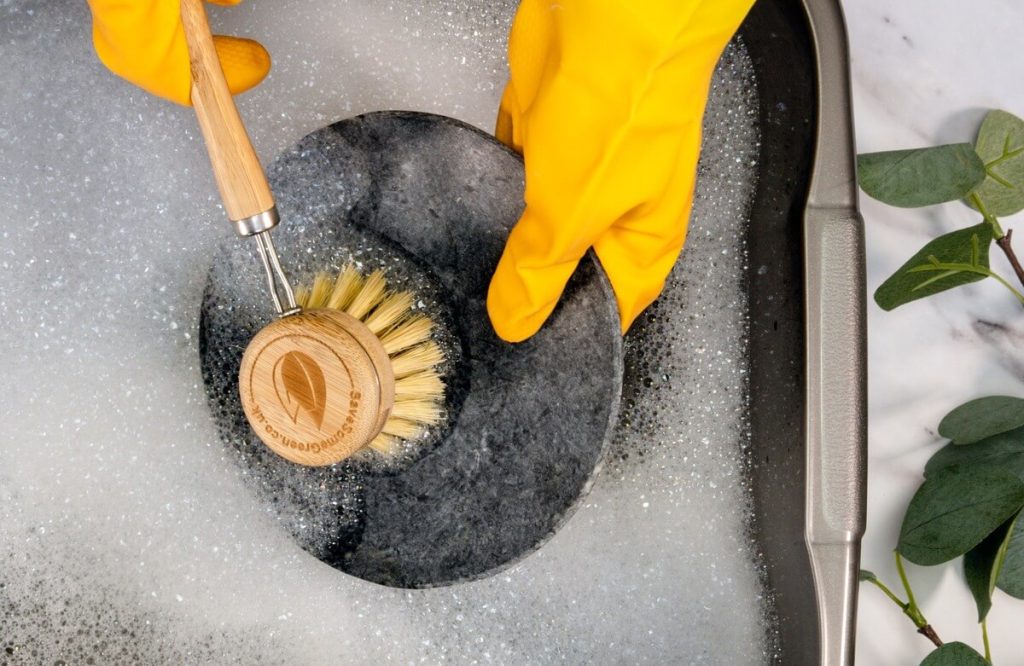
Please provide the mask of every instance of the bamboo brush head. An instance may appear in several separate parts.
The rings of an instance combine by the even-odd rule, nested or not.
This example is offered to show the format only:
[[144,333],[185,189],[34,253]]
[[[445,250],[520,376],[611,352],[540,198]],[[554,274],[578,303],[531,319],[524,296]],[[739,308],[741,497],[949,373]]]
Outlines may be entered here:
[[408,292],[389,292],[381,270],[364,277],[350,264],[335,277],[319,274],[310,287],[297,290],[295,299],[304,311],[272,322],[255,336],[244,353],[239,380],[243,410],[256,433],[274,452],[296,463],[315,466],[333,464],[367,447],[384,454],[392,453],[400,440],[413,439],[440,417],[444,386],[437,369],[444,356],[432,338],[432,320],[411,310],[415,298]]

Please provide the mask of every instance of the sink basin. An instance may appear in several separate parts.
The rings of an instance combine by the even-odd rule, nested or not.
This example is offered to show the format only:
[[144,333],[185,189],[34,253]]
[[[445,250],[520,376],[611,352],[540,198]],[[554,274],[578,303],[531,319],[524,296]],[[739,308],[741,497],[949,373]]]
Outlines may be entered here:
[[[543,517],[473,567],[441,547],[417,580],[394,574],[394,559],[366,551],[358,497],[304,478],[265,487],[221,418],[231,402],[204,384],[202,310],[212,264],[231,243],[191,112],[150,97],[109,74],[93,57],[85,2],[16,0],[0,4],[0,119],[0,198],[6,213],[0,232],[0,306],[4,445],[0,451],[0,661],[19,663],[538,663],[851,664],[858,542],[863,526],[864,369],[863,260],[856,203],[844,36],[838,4],[832,0],[760,0],[721,59],[706,120],[705,145],[688,243],[663,296],[621,341],[601,337],[593,363],[621,359],[621,401],[615,381],[587,395],[593,423],[618,417],[571,473],[572,484],[551,488],[552,511],[523,499],[523,515]],[[488,132],[505,77],[503,45],[516,3],[283,1],[210,10],[216,31],[258,36],[275,58],[273,75],[238,102],[265,165],[313,131],[360,114],[390,109],[443,114]],[[230,273],[242,291],[261,286],[258,265],[241,257]],[[356,249],[359,261],[381,261],[371,244]],[[479,532],[502,534],[502,517]],[[316,550],[326,533],[338,548]]]

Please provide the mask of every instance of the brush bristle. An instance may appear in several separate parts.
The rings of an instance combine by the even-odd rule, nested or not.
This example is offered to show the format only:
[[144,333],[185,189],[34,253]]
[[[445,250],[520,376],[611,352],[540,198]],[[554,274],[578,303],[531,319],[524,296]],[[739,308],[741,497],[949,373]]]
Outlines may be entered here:
[[435,401],[427,399],[412,399],[408,400],[396,401],[392,411],[391,418],[430,425],[435,424],[440,418],[440,408]]
[[309,294],[307,307],[312,308],[320,308],[325,306],[331,295],[333,288],[333,281],[325,274],[318,274],[315,279]]
[[381,433],[405,440],[414,439],[423,431],[423,424],[416,422],[391,416],[387,419]]
[[443,362],[444,356],[439,346],[431,340],[433,323],[427,316],[412,313],[415,297],[409,292],[389,292],[383,272],[379,270],[364,278],[351,263],[341,270],[335,280],[322,273],[316,276],[311,287],[301,287],[296,290],[296,302],[304,308],[328,308],[341,310],[362,321],[380,340],[391,360],[395,381],[395,405],[380,433],[367,445],[368,449],[384,455],[394,455],[400,448],[400,442],[421,436],[426,427],[440,421],[443,411],[441,404],[445,387],[436,367]]
[[386,455],[392,455],[397,449],[399,440],[392,436],[380,432],[376,437],[373,438],[367,446],[377,452]]
[[431,337],[433,323],[428,318],[422,315],[415,315],[380,336],[381,341],[389,355],[393,356],[417,344],[427,341]]
[[357,293],[361,290],[363,282],[363,278],[353,265],[347,264],[339,274],[335,283],[333,292],[325,307],[341,310],[345,310],[352,301]]
[[396,380],[395,385],[396,401],[430,399],[442,394],[444,390],[444,385],[439,375],[433,368],[411,374]]
[[428,341],[392,357],[392,366],[395,378],[400,379],[412,374],[433,368],[443,361],[443,355],[437,344],[432,341]]
[[367,316],[384,298],[386,291],[386,285],[382,270],[373,272],[362,285],[361,289],[356,293],[349,304],[345,307],[345,311],[354,318],[364,320]]
[[409,315],[413,302],[413,296],[408,291],[392,294],[388,294],[382,301],[364,321],[374,334],[380,337],[382,332],[387,330]]

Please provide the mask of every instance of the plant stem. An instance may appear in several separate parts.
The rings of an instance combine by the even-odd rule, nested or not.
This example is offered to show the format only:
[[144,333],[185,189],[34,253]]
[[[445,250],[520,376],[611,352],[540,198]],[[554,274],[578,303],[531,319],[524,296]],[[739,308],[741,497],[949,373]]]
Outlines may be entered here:
[[[918,632],[929,639],[937,647],[941,647],[943,643],[935,631],[923,616],[915,602],[913,606],[909,603],[904,602],[883,583],[875,577],[863,579],[872,583],[880,589],[891,600],[899,607],[904,614],[914,622]],[[913,597],[900,560],[897,552],[897,565],[900,571],[903,583],[911,598]]]
[[984,219],[992,227],[995,242],[1001,249],[1013,268],[1018,279],[1024,286],[1024,270],[1011,245],[1012,229],[1008,230],[1004,233],[1002,228],[997,218],[988,211],[980,197],[975,193],[971,193],[970,196],[971,201],[977,209],[982,214]]
[[970,199],[978,211],[982,214],[985,221],[989,223],[993,230],[994,237],[998,242],[1004,235],[1001,225],[996,217],[989,213],[981,199],[975,192],[970,193]]
[[1024,285],[1024,270],[1011,245],[1011,241],[1013,230],[1011,229],[1006,231],[1005,235],[995,241],[997,245],[1001,248],[1011,265],[1019,281]]
[[902,558],[898,550],[894,550],[895,561],[898,573],[908,597],[908,605],[913,608],[917,609],[916,599],[915,598],[907,577],[905,571]]
[[908,602],[902,610],[914,623],[918,630],[918,632],[927,638],[937,647],[942,647],[943,642],[924,616],[917,604],[904,567],[902,558],[898,551],[894,551],[896,565],[900,578],[908,597]]
[[929,639],[937,648],[943,646],[944,644],[930,624],[918,629],[918,632]]
[[987,629],[987,616],[981,623],[984,647],[985,653],[985,657],[986,661],[990,664],[992,663],[991,653],[989,639]]
[[893,601],[897,605],[904,611],[909,605],[904,602],[895,595],[886,585],[876,578],[872,578],[868,580],[875,585]]
[[[1024,305],[1024,296],[1003,278],[992,271],[989,276],[995,279],[1002,284],[1013,293],[1016,298]],[[1009,235],[1003,237],[1009,239]],[[1023,280],[1024,276],[1018,276]]]

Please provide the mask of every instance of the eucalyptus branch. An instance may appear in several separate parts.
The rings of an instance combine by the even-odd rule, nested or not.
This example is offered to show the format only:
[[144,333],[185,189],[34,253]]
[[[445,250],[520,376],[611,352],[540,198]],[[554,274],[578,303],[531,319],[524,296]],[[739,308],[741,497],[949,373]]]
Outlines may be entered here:
[[997,218],[988,211],[981,198],[973,191],[970,195],[970,201],[981,213],[992,228],[995,242],[1000,248],[1010,263],[1020,283],[1024,286],[1024,270],[1011,244],[1013,230],[1009,229],[1004,232]]
[[[1024,462],[1024,451],[1014,451],[1012,465],[991,466],[990,454],[980,443],[1024,427],[1024,398],[989,396],[966,402],[947,414],[937,428],[940,435],[950,441],[928,461],[930,472],[907,507],[894,560],[905,594],[898,596],[869,571],[861,569],[860,580],[870,582],[880,589],[936,648],[923,664],[993,664],[987,622],[995,589],[1024,590],[1024,568],[1002,568],[1007,558],[1024,556],[1024,543],[1017,541],[1016,522],[1024,513],[1024,488],[1021,475],[1007,473],[1002,467],[1016,470],[1016,462]],[[960,201],[977,210],[984,219],[937,236],[923,245],[874,291],[874,300],[885,311],[987,278],[1000,282],[1024,307],[1024,249],[1019,258],[1012,245],[1013,229],[1004,229],[998,217],[1024,210],[1024,119],[997,108],[987,113],[973,143],[958,143],[858,155],[858,182],[864,192],[878,200],[904,209]],[[918,606],[904,566],[903,556],[926,567],[963,558],[965,579],[979,613],[984,654],[962,643],[944,644]],[[993,240],[1005,256],[1017,279],[996,273],[991,264]],[[1007,497],[1004,507],[1010,521],[983,509],[995,497]],[[973,547],[965,550],[965,531],[970,533]],[[976,443],[972,448],[958,445]]]
[[908,597],[908,602],[904,612],[914,623],[918,630],[918,632],[927,638],[937,647],[942,647],[943,643],[918,606],[905,571],[902,558],[898,550],[894,551],[895,562],[900,578]]
[[877,587],[914,623],[919,633],[926,637],[937,647],[941,647],[943,643],[933,628],[924,616],[917,604],[905,572],[899,551],[894,551],[897,569],[909,600],[905,602],[871,572],[865,570],[861,570],[861,580],[872,583]]
[[996,243],[1004,253],[1011,265],[1019,281],[1024,285],[1024,269],[1011,245],[1012,229],[1008,229],[1005,234],[1000,238],[996,239]]

